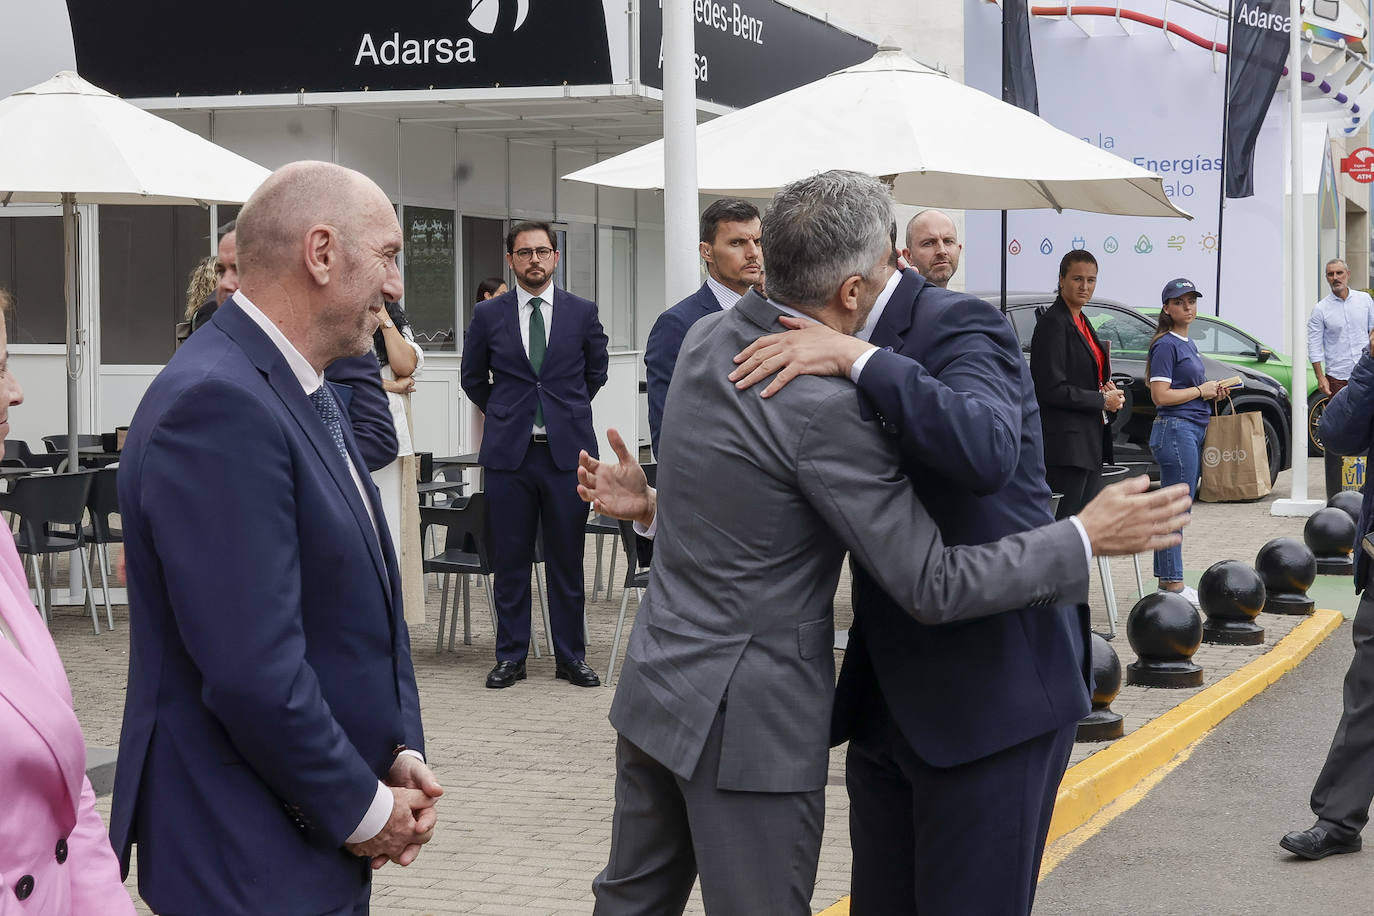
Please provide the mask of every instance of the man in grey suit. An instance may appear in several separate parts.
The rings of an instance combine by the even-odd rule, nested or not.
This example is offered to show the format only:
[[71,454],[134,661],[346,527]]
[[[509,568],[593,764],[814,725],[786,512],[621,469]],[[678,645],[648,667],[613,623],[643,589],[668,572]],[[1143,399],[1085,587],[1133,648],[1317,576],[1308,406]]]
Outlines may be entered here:
[[[616,436],[621,466],[602,465],[583,454],[580,492],[611,513],[655,520],[655,555],[650,584],[637,616],[610,718],[618,733],[616,803],[609,863],[594,882],[597,914],[681,913],[698,873],[709,914],[809,913],[822,831],[834,678],[832,600],[847,549],[917,621],[936,624],[990,615],[1014,606],[1085,600],[1093,535],[1146,526],[1164,533],[1188,504],[1171,492],[1108,516],[1069,520],[983,546],[945,549],[938,531],[899,469],[898,453],[876,419],[859,415],[853,384],[836,378],[800,377],[767,403],[729,382],[734,356],[756,338],[778,330],[782,314],[803,314],[848,334],[860,329],[891,271],[891,197],[883,184],[855,173],[831,171],[780,190],[762,226],[771,300],[751,290],[732,311],[705,317],[689,331],[666,402],[658,480],[662,511],[656,515],[640,476],[637,505],[627,509],[598,488],[598,471],[633,466]],[[1156,542],[1142,535],[1132,545]]]

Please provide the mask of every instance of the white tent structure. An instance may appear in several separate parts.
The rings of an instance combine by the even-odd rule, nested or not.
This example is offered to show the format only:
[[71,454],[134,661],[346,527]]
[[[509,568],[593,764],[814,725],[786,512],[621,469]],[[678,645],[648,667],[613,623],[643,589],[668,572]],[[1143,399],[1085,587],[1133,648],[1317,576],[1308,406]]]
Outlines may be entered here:
[[[1050,125],[1041,118],[923,66],[896,49],[884,47],[870,60],[696,127],[698,186],[701,193],[767,197],[789,182],[830,169],[841,168],[891,178],[898,202],[961,209],[1069,209],[1140,216],[1189,217],[1168,200],[1161,177]],[[566,175],[566,179],[616,187],[641,189],[664,188],[664,148],[660,140]]]
[[61,203],[63,211],[67,320],[68,413],[70,466],[77,466],[77,390],[83,367],[83,330],[79,325],[76,298],[76,204],[132,204],[201,205],[244,202],[269,173],[265,168],[109,94],[70,71],[63,71],[47,82],[17,92],[0,101],[0,203]]

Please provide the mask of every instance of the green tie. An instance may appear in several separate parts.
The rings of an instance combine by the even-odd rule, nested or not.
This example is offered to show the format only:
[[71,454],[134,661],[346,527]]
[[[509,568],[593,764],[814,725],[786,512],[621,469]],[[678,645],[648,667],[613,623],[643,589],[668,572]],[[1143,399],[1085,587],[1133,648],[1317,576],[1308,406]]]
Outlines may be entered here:
[[[528,301],[532,309],[529,322],[529,359],[536,375],[540,374],[547,347],[546,331],[541,308],[543,301],[538,297],[533,297]],[[542,408],[542,403],[537,402],[535,420],[535,426],[544,427],[544,418]]]

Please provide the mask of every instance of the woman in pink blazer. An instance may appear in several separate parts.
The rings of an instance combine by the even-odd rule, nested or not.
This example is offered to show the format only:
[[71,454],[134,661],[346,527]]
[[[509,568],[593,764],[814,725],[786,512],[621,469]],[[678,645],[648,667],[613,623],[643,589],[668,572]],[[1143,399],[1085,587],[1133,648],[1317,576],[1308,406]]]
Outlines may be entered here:
[[[134,912],[103,824],[95,809],[95,795],[85,774],[86,758],[82,733],[73,709],[69,684],[51,636],[29,597],[29,589],[9,528],[0,524],[0,916],[123,916]],[[8,369],[4,315],[8,309],[8,297],[0,290],[0,440],[9,434],[8,410],[22,402],[22,390]]]

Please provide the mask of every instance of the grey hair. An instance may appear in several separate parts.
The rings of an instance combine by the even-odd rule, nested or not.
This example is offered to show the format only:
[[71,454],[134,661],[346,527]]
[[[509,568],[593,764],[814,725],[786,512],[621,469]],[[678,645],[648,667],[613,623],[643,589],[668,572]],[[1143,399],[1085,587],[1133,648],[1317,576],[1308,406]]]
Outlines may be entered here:
[[879,180],[857,172],[834,170],[791,183],[779,190],[762,222],[762,248],[768,271],[767,287],[770,298],[802,310],[822,309],[843,281],[854,274],[868,278],[880,262],[885,262],[892,249],[893,210],[890,190]]

